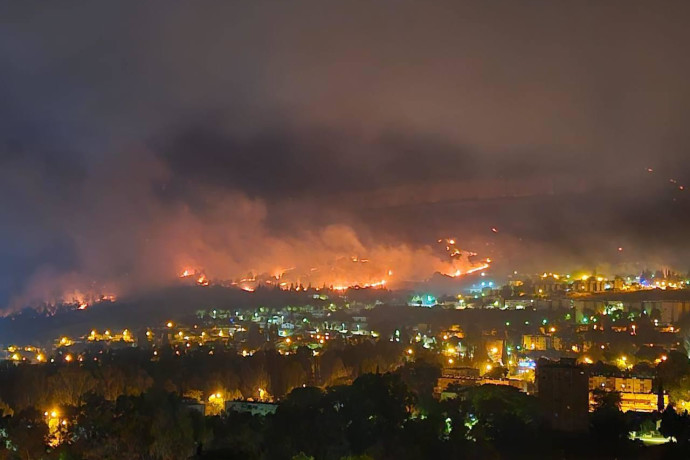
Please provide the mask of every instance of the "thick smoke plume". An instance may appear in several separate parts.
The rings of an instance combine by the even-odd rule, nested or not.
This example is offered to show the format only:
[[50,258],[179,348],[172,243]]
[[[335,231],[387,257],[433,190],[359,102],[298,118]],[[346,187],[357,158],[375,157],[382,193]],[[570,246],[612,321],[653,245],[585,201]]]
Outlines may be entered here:
[[[578,269],[624,272],[669,267],[687,272],[690,254],[686,228],[690,225],[689,88],[687,1],[528,2],[398,1],[394,6],[372,2],[303,1],[298,4],[253,2],[177,3],[160,6],[150,2],[34,5],[27,1],[0,4],[0,198],[0,307],[7,309],[52,299],[95,297],[157,287],[173,281],[187,268],[218,282],[277,276],[284,283],[402,283],[442,272],[467,271],[491,257],[491,274]],[[455,238],[463,256],[451,258],[439,238]],[[479,253],[473,259],[463,249]]]
[[271,280],[273,285],[325,286],[339,288],[371,285],[397,287],[428,278],[437,271],[454,277],[482,265],[469,260],[470,254],[450,254],[446,241],[436,249],[428,245],[416,247],[401,243],[383,244],[363,239],[350,225],[334,224],[321,227],[292,221],[290,235],[278,235],[267,227],[267,207],[263,199],[247,197],[243,192],[200,184],[186,189],[184,197],[166,192],[174,177],[156,156],[142,150],[135,155],[119,156],[115,163],[108,163],[89,173],[89,179],[83,183],[65,217],[62,230],[77,237],[74,241],[74,268],[65,270],[45,264],[34,273],[21,293],[12,299],[11,308],[46,302],[74,301],[87,303],[142,289],[152,289],[174,283],[185,270],[217,283],[234,283],[251,290],[264,280]]

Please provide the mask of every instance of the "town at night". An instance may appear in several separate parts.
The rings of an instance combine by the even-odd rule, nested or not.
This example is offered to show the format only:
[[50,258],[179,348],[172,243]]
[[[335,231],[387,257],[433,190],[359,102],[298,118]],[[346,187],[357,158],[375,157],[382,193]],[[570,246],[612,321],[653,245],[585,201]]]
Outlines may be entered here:
[[0,460],[179,460],[670,459],[690,458],[690,86],[690,4],[682,1],[516,2],[441,1],[349,2],[299,0],[294,2],[5,2],[0,5],[0,367]]

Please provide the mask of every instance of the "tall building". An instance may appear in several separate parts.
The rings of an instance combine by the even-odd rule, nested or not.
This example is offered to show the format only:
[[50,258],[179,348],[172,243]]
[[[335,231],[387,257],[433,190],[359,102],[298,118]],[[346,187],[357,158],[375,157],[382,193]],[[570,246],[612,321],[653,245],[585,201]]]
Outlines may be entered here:
[[586,370],[572,358],[562,358],[558,361],[553,361],[542,358],[537,362],[535,380],[537,387],[537,398],[544,413],[554,429],[562,431],[573,432],[584,431],[588,430],[589,380]]

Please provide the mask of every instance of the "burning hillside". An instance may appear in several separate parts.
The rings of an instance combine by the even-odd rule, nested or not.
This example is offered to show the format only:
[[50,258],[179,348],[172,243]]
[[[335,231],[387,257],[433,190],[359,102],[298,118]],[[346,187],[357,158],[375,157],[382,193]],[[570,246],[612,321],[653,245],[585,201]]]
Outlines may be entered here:
[[324,222],[351,222],[351,225],[314,223],[314,214],[284,201],[268,201],[226,188],[195,184],[182,192],[167,167],[154,156],[143,154],[135,158],[121,157],[120,163],[99,165],[82,186],[91,193],[79,194],[79,205],[61,230],[75,236],[70,246],[71,264],[67,266],[47,263],[36,270],[15,290],[5,311],[63,302],[87,307],[103,298],[124,297],[134,293],[164,288],[180,280],[203,286],[214,284],[232,286],[251,292],[260,286],[278,286],[283,289],[312,286],[343,290],[351,286],[399,288],[428,279],[436,272],[455,277],[486,268],[488,262],[471,252],[463,251],[452,237],[436,245],[416,245],[394,234],[371,233],[368,224],[348,215],[326,212],[319,218]]
[[[430,247],[424,247],[415,249],[403,246],[365,248],[357,239],[350,241],[358,243],[350,251],[336,243],[328,243],[301,255],[302,264],[296,266],[268,269],[269,261],[251,270],[244,276],[237,276],[228,271],[211,272],[204,269],[186,267],[179,272],[179,278],[191,281],[200,286],[207,286],[211,283],[222,285],[230,285],[251,292],[260,286],[272,286],[287,290],[291,289],[298,290],[310,287],[337,290],[345,290],[349,288],[377,288],[388,287],[393,289],[426,280],[436,273],[451,277],[458,277],[486,269],[490,266],[490,259],[478,260],[476,253],[461,250],[453,239],[439,239],[440,246],[445,248],[445,254]],[[348,229],[332,229],[328,232],[344,232],[351,238]],[[194,266],[204,266],[201,260]]]

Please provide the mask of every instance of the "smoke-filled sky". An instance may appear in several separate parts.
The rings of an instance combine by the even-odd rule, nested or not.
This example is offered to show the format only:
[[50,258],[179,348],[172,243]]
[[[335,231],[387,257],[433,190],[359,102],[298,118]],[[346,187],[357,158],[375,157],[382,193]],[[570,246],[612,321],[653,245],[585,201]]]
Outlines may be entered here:
[[15,306],[76,290],[120,291],[168,282],[185,266],[203,269],[211,276],[228,277],[295,267],[325,267],[344,256],[377,257],[375,272],[395,269],[404,278],[422,278],[445,262],[437,238],[456,237],[459,247],[493,259],[496,272],[584,267],[638,270],[646,265],[690,269],[690,166],[690,56],[689,2],[614,1],[382,2],[62,2],[56,3],[4,2],[0,10],[0,307]]

